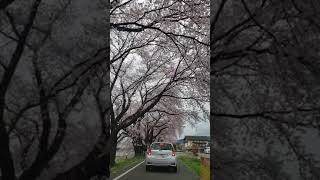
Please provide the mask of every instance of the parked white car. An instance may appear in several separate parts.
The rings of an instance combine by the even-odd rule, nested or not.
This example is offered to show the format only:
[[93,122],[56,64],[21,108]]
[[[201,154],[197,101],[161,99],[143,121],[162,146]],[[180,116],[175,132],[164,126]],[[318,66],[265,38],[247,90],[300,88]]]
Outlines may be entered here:
[[210,146],[207,146],[206,148],[205,146],[204,153],[209,154],[210,154]]
[[162,167],[168,167],[173,169],[175,173],[176,171],[177,173],[177,166],[176,153],[174,147],[171,143],[163,142],[155,142],[151,144],[146,153],[146,159],[145,161],[146,171],[149,171],[151,167],[161,166]]

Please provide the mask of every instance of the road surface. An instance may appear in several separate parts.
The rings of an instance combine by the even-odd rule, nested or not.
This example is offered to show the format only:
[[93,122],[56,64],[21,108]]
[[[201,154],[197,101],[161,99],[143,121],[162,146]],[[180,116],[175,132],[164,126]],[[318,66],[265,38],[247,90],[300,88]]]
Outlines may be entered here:
[[180,163],[178,161],[178,169],[177,173],[175,173],[169,169],[165,168],[153,168],[151,172],[146,172],[145,168],[145,164],[143,163],[117,180],[199,180],[199,177],[195,176],[189,169]]

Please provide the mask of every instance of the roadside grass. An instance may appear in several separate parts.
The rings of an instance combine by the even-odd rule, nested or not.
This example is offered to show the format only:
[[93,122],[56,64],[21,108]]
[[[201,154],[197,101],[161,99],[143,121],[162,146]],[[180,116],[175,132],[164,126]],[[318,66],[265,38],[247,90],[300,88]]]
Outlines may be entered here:
[[209,180],[210,178],[210,166],[208,166],[201,164],[200,179],[201,180]]
[[195,157],[191,157],[183,155],[182,155],[178,157],[179,160],[192,171],[195,172],[196,175],[200,176],[201,166],[201,164],[200,159],[199,159]]
[[136,164],[140,162],[144,159],[144,156],[142,155],[137,155],[139,156],[135,156],[131,158],[125,159],[120,159],[116,160],[116,164],[115,165],[111,167],[111,175],[115,175]]

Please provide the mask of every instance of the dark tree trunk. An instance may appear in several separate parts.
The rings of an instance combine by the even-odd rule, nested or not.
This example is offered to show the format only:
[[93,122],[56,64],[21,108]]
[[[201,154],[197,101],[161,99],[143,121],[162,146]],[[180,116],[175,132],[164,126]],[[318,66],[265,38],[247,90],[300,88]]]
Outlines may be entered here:
[[146,146],[142,143],[142,139],[143,138],[139,137],[135,139],[134,139],[132,143],[133,143],[133,144],[135,155],[143,155],[144,151],[146,150]]
[[1,10],[4,9],[12,3],[15,1],[13,0],[1,0],[0,3],[0,8]]
[[103,176],[110,177],[110,173],[109,164],[110,157],[108,153],[100,157],[100,153],[92,151],[87,157],[86,159],[71,169],[66,172],[57,175],[55,179],[53,180],[70,180],[74,179],[79,180],[90,180],[92,177],[97,176]]
[[[102,146],[97,144],[95,147],[82,162],[75,166],[69,170],[63,173],[58,174],[54,180],[74,180],[72,179],[81,180],[91,180],[89,179],[95,176],[105,176],[109,178],[110,176],[110,153],[105,153],[100,150],[102,149],[97,147],[104,147]],[[108,137],[106,137],[102,142],[104,146],[108,141]]]
[[[3,74],[0,84],[0,160],[0,165],[2,176],[2,178],[8,180],[12,180],[16,179],[13,159],[10,150],[10,143],[9,136],[6,129],[6,125],[4,121],[4,117],[5,99],[8,88],[17,66],[24,51],[25,45],[26,40],[35,19],[39,5],[42,0],[36,0],[33,5],[31,9],[30,15],[28,17],[28,21],[20,35],[18,43],[14,51],[6,70]],[[10,0],[4,0],[0,2],[0,9],[4,9],[14,1]]]
[[111,140],[112,144],[110,148],[111,148],[110,153],[110,166],[114,166],[115,164],[116,155],[117,147],[117,136],[113,136]]
[[143,155],[145,150],[145,146],[141,145],[135,145],[134,148],[135,155]]
[[5,128],[3,124],[0,124],[0,164],[2,179],[10,180],[14,180],[15,178],[15,172],[13,160],[10,152],[9,143],[9,138]]

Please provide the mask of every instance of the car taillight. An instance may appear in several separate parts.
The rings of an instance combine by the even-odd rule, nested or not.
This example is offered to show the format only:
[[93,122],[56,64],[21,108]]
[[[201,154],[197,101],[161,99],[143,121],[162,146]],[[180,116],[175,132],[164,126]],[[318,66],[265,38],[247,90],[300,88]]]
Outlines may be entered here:
[[147,156],[151,156],[151,149],[148,149],[147,152]]
[[175,151],[172,151],[172,156],[176,156],[176,155]]

